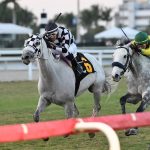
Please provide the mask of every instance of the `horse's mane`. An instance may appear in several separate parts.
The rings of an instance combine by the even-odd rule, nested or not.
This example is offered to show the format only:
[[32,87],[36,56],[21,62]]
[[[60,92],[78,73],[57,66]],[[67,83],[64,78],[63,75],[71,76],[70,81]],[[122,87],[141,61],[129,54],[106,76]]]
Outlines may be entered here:
[[150,65],[150,57],[144,55],[138,52],[135,52],[135,50],[132,56],[132,61],[129,66],[130,69],[135,78],[137,78],[140,70],[140,73],[142,71],[143,72],[147,71],[145,72],[149,71]]
[[[42,43],[41,48],[44,49],[46,49],[51,52],[52,55],[50,56],[54,57],[52,58],[59,61],[60,60],[61,60],[67,64],[69,67],[70,65],[70,64],[68,60],[63,56],[61,52],[48,48],[46,43],[44,39],[45,38],[40,39],[42,40],[42,41],[41,45]],[[59,56],[58,58],[56,57]],[[42,51],[43,51],[44,50],[42,50]]]

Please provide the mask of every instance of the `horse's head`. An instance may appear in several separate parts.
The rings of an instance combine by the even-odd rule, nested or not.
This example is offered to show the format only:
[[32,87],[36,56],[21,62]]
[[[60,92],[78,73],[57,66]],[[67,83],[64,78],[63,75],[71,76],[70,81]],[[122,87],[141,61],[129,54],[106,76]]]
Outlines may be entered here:
[[25,41],[24,47],[22,55],[21,59],[22,57],[22,62],[27,65],[31,62],[34,61],[35,61],[36,58],[40,56],[41,52],[41,48],[40,50],[41,45],[42,37],[39,36],[41,35],[32,35],[31,37],[26,40]]
[[124,73],[125,73],[128,68],[131,61],[131,48],[130,50],[129,46],[120,46],[122,47],[117,47],[113,55],[113,59],[112,68],[113,66],[112,73],[112,77],[114,81],[118,82],[121,78]]

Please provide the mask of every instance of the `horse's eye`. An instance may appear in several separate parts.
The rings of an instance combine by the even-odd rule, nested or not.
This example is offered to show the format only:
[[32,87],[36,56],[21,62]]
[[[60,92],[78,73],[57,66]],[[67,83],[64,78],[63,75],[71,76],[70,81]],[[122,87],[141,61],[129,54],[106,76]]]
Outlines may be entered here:
[[128,55],[124,55],[124,58],[128,57],[126,56]]
[[35,44],[36,46],[40,45],[40,41],[36,41]]

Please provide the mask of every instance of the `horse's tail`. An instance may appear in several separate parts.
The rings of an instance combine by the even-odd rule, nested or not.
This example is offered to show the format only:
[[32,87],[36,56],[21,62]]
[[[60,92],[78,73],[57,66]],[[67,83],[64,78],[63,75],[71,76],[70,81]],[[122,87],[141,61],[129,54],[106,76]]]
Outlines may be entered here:
[[112,94],[116,91],[116,90],[118,86],[118,82],[114,82],[112,79],[111,74],[110,72],[112,71],[105,71],[105,75],[106,77],[105,82],[103,88],[103,92],[107,93],[108,95],[107,100],[111,95]]
[[107,93],[107,94],[111,92],[111,85],[106,79],[103,86],[103,91],[101,92],[106,93]]

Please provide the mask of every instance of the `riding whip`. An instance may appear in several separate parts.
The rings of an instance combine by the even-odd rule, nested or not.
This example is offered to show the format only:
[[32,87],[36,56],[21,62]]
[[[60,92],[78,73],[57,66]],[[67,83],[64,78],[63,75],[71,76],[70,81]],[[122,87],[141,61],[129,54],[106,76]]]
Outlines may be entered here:
[[120,28],[125,36],[130,43],[130,40],[122,28]]
[[[141,51],[137,46],[135,43],[134,45],[132,44],[129,46],[133,48],[131,49],[133,49],[138,52],[141,53]],[[128,42],[132,42],[130,40],[122,28],[120,28],[124,34],[128,41]]]
[[[53,20],[54,23],[58,20],[62,13],[58,13],[60,14]],[[45,36],[46,32],[43,34],[43,38]],[[51,27],[51,26],[50,25],[50,27]]]
[[62,13],[58,13],[60,14],[54,19],[54,23],[58,20]]

